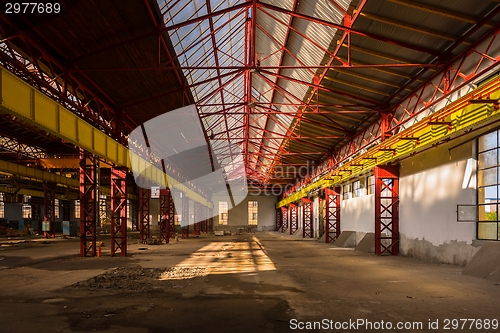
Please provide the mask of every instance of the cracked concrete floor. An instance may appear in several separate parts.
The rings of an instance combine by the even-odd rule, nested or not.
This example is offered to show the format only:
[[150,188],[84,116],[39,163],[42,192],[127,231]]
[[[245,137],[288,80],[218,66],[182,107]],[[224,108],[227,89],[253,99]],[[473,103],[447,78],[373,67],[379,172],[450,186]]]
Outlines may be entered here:
[[[111,258],[105,247],[101,258],[78,258],[78,239],[72,239],[22,243],[0,247],[0,303],[1,332],[273,332],[293,332],[291,320],[296,319],[304,323],[326,319],[338,322],[361,319],[373,322],[420,322],[424,325],[404,332],[444,332],[445,319],[500,319],[500,286],[495,283],[461,275],[459,267],[423,263],[402,257],[377,257],[373,255],[334,247],[315,241],[303,240],[273,232],[218,237],[205,235],[165,245],[139,245],[135,234],[129,241],[129,256]],[[355,329],[350,326],[315,331],[344,332],[375,331],[362,326]],[[437,330],[428,327],[429,320],[439,323]],[[394,327],[385,332],[403,332]],[[467,327],[464,331],[479,331]]]

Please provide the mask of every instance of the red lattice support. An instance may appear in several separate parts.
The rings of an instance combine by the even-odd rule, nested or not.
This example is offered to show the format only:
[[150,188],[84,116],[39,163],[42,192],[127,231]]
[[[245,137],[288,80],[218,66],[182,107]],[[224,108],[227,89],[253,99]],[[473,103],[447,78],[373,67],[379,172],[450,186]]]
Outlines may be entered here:
[[284,206],[282,207],[281,208],[281,216],[282,220],[281,227],[281,232],[284,233],[287,228],[288,230],[288,208]]
[[208,208],[205,206],[201,206],[201,216],[202,220],[201,225],[201,232],[203,233],[207,233],[208,231]]
[[170,225],[169,230],[169,237],[171,238],[175,238],[175,208],[173,196],[173,191],[170,191],[170,196],[168,209],[169,209],[170,218],[169,221]]
[[325,227],[326,235],[325,239],[326,243],[334,242],[338,238],[340,234],[340,188],[331,189],[329,188],[325,188],[325,200],[326,220]]
[[298,229],[299,228],[298,213],[298,205],[295,203],[290,203],[289,208],[289,225],[290,235],[294,234]]
[[167,245],[169,243],[170,235],[170,221],[174,217],[170,215],[170,204],[171,198],[169,189],[160,189],[159,202],[160,217],[159,226],[159,236],[162,243],[164,240]]
[[127,171],[127,167],[113,167],[111,171],[111,256],[114,256],[119,250],[122,257],[127,255],[127,186],[126,181]]
[[80,149],[80,256],[96,256],[96,188],[97,187],[96,180],[96,157],[92,154]]
[[145,189],[141,187],[139,195],[139,213],[140,241],[144,241],[150,238],[150,198],[151,194],[150,189]]
[[49,221],[50,229],[49,231],[44,231],[44,238],[55,238],[55,197],[54,188],[55,184],[44,184],[44,221]]
[[307,198],[302,198],[302,209],[303,217],[302,221],[303,231],[303,238],[312,238],[314,237],[313,226],[313,201]]
[[399,251],[399,173],[398,166],[378,166],[374,168],[375,182],[375,255],[389,254],[397,257]]
[[182,201],[182,238],[189,238],[189,199],[183,192]]
[[194,234],[195,236],[199,236],[201,233],[201,204],[197,202],[194,202]]
[[280,231],[282,223],[281,210],[281,208],[277,208],[276,211],[276,231]]

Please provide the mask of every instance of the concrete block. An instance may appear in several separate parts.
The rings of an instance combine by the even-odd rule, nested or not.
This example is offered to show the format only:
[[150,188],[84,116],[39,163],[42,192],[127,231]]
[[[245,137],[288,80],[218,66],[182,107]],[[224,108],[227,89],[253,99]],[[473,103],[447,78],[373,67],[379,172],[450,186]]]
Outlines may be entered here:
[[356,232],[354,231],[342,231],[341,233],[333,245],[341,247],[355,247],[356,245]]
[[375,234],[373,233],[366,233],[356,246],[355,250],[368,253],[374,253],[375,251]]
[[500,282],[500,242],[486,242],[478,251],[473,257],[467,266],[462,270],[462,274],[475,277],[486,279],[495,282]]

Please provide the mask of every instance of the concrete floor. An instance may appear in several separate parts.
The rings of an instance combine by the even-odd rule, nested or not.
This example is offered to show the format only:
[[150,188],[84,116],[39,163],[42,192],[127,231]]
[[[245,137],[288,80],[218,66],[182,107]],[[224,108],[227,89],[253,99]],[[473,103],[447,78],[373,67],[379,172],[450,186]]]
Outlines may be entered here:
[[[446,332],[446,322],[451,330],[455,327],[450,320],[471,319],[467,322],[457,322],[461,331],[477,332],[479,320],[490,320],[490,332],[500,318],[500,285],[496,283],[461,275],[461,267],[429,264],[401,257],[381,257],[346,249],[337,248],[315,241],[299,239],[277,233],[261,233],[219,237],[205,235],[165,245],[139,245],[135,234],[129,242],[129,256],[111,258],[105,247],[101,258],[78,258],[78,239],[62,239],[14,244],[3,244],[0,248],[0,332],[7,332],[241,332],[289,332],[320,320],[324,329],[312,329],[308,331],[343,332]],[[409,329],[397,329],[398,323],[406,324]],[[192,278],[178,279],[183,274],[188,274]]]

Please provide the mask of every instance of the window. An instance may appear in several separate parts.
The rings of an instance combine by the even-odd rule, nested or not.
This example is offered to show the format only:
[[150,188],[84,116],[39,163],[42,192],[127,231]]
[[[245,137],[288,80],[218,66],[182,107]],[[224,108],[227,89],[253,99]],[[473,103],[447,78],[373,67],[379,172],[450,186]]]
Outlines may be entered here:
[[346,200],[346,199],[350,199],[352,194],[351,193],[351,184],[347,184],[343,186],[343,199]]
[[176,214],[175,216],[174,214],[174,224],[176,225],[180,225],[181,223],[181,215]]
[[55,218],[59,218],[59,201],[58,199],[54,199],[55,204],[54,211]]
[[75,200],[75,218],[80,218],[80,200]]
[[22,210],[23,218],[27,219],[31,218],[31,206],[28,204],[23,204]]
[[478,239],[499,240],[500,236],[498,212],[500,188],[499,175],[500,170],[499,155],[499,139],[500,131],[496,131],[482,136],[478,139],[478,167],[477,171],[478,187],[478,220],[477,235]]
[[367,194],[375,194],[375,182],[374,175],[373,175],[366,177],[367,189]]
[[361,185],[360,180],[359,180],[352,182],[352,197],[355,198],[360,197],[361,195]]
[[228,202],[226,201],[219,201],[219,225],[227,225],[228,223]]
[[248,225],[257,225],[258,223],[258,202],[256,201],[248,201]]

